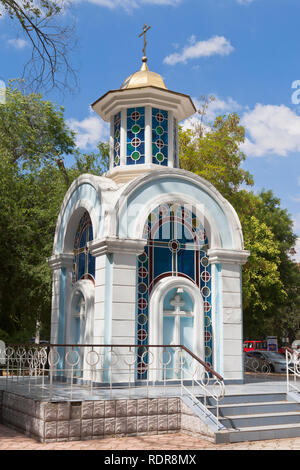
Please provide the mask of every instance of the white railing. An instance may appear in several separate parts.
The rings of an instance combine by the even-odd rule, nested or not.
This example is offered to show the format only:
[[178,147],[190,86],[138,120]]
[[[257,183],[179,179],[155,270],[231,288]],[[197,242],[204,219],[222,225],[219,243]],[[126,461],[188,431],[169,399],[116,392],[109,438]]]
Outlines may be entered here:
[[300,353],[292,349],[288,348],[286,350],[286,376],[287,388],[287,392],[293,392],[300,393],[300,383],[296,381],[300,379]]
[[72,400],[84,393],[85,399],[89,397],[96,399],[104,396],[108,398],[142,396],[151,397],[163,394],[175,394],[189,397],[194,404],[199,403],[199,397],[208,417],[215,420],[207,408],[208,404],[216,407],[216,423],[219,428],[219,402],[224,397],[225,389],[223,378],[189,350],[181,345],[79,345],[73,344],[51,345],[37,345],[29,344],[8,346],[5,350],[0,388],[11,391],[15,390],[32,396],[37,395],[50,401],[54,401],[63,394],[66,400]]

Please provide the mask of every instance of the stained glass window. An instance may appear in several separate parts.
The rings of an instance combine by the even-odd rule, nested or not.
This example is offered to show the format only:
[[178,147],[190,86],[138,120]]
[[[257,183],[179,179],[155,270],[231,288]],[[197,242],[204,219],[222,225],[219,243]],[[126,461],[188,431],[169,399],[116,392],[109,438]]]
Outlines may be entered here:
[[127,109],[127,165],[141,164],[145,163],[145,107],[139,107],[137,108],[131,108]]
[[159,165],[168,166],[168,111],[153,108],[152,111],[152,162]]
[[95,257],[90,254],[88,246],[87,247],[88,242],[93,240],[93,232],[92,223],[89,215],[86,210],[81,218],[76,232],[74,246],[74,257],[72,275],[72,280],[73,284],[79,280],[84,279],[89,279],[94,281],[95,273]]
[[[180,205],[163,204],[154,210],[149,216],[144,228],[144,236],[148,241],[144,251],[137,259],[138,278],[137,289],[137,342],[140,346],[138,353],[138,379],[146,379],[146,371],[147,349],[142,347],[148,344],[149,297],[154,287],[160,279],[170,276],[177,276],[189,279],[199,288],[204,302],[205,361],[212,367],[212,334],[211,311],[211,267],[207,256],[208,240],[204,227],[193,211]],[[143,361],[141,358],[144,352]]]
[[121,114],[120,112],[114,116],[114,154],[114,161],[113,163],[114,167],[120,165],[120,143],[121,123]]

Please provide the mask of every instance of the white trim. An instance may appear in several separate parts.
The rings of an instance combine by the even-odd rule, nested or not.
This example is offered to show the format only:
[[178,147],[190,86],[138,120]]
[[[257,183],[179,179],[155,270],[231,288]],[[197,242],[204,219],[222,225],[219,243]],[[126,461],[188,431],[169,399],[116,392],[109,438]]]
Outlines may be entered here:
[[110,119],[110,131],[109,148],[109,152],[110,158],[109,165],[109,169],[112,170],[114,166],[114,116],[112,115]]
[[168,167],[174,168],[172,167],[176,166],[174,164],[174,138],[173,134],[174,130],[173,119],[174,121],[174,115],[173,111],[169,111],[168,114]]
[[[100,177],[88,174],[83,174],[74,181],[66,193],[57,219],[56,228],[54,239],[53,250],[54,255],[64,250],[63,248],[65,241],[64,239],[71,216],[72,217],[74,210],[74,206],[70,208],[70,214],[68,219],[64,220],[66,210],[71,198],[82,185],[87,184],[91,185],[94,189],[99,199],[99,204],[101,204],[101,194],[102,190],[117,189],[115,183],[107,177]],[[93,208],[93,214],[90,214],[93,225],[94,237],[98,237],[98,231],[100,229],[98,217],[94,216],[95,212],[95,209],[88,200],[82,198],[81,202],[83,205],[82,207],[87,210]],[[60,230],[63,223],[65,225],[65,229],[62,235],[62,246],[60,251],[58,248],[58,243],[60,239]],[[76,208],[79,207],[77,201]]]
[[93,109],[104,121],[109,121],[111,114],[119,112],[124,107],[130,108],[147,106],[149,105],[155,108],[170,110],[173,110],[179,122],[193,115],[197,111],[190,97],[186,95],[174,92],[170,90],[166,90],[156,87],[150,86],[146,87],[118,90],[111,90],[91,105]]
[[47,258],[47,261],[49,266],[53,271],[58,269],[72,267],[74,258],[73,254],[62,253],[60,254],[50,256],[52,257]]
[[250,255],[250,251],[244,250],[238,250],[218,249],[209,249],[207,253],[209,257],[210,264],[222,263],[223,264],[235,264],[242,265],[246,263],[248,258]]
[[90,253],[94,256],[100,256],[109,253],[117,253],[138,255],[143,253],[147,240],[143,239],[122,239],[114,237],[105,237],[100,239],[91,241],[88,245],[90,250]]
[[87,211],[91,219],[92,224],[93,228],[93,236],[96,238],[99,230],[99,221],[97,217],[96,212],[94,207],[90,201],[86,199],[81,199],[72,207],[72,211],[68,220],[65,226],[62,236],[63,243],[62,244],[62,253],[70,253],[73,251],[75,234],[78,227],[78,224],[84,212]]
[[[159,281],[152,292],[149,301],[149,345],[159,345],[163,344],[163,304],[164,298],[168,291],[174,288],[184,288],[194,301],[194,315],[193,338],[193,353],[204,361],[205,360],[204,329],[204,313],[203,300],[199,288],[192,282],[185,278],[177,276],[170,276]],[[154,366],[151,371],[151,375],[150,380],[161,380],[162,369],[160,363],[160,356],[158,348],[153,348],[152,352],[153,356],[153,362]]]
[[202,223],[205,228],[209,242],[209,246],[221,246],[220,232],[209,212],[202,205],[202,211],[200,208],[201,204],[195,199],[182,194],[174,193],[165,193],[167,194],[162,194],[150,200],[143,208],[136,219],[134,228],[134,232],[138,238],[142,238],[143,234],[144,226],[149,215],[152,211],[160,205],[168,203],[184,205],[188,205],[190,210],[192,210]]
[[121,115],[120,136],[120,166],[126,165],[127,155],[127,109],[122,109],[121,111]]
[[145,148],[145,164],[149,164],[149,166],[152,162],[152,110],[151,106],[145,106],[145,144],[144,142]]
[[[120,196],[120,200],[123,201],[117,209],[117,216],[119,223],[124,211],[129,198],[133,196],[140,188],[144,187],[147,183],[151,182],[155,185],[159,185],[159,180],[170,177],[171,178],[177,177],[179,181],[182,180],[186,183],[190,183],[197,186],[201,190],[207,193],[212,198],[222,211],[228,222],[232,239],[231,246],[232,250],[243,250],[244,246],[242,230],[240,222],[236,212],[233,207],[219,192],[213,185],[199,176],[188,171],[176,168],[167,168],[152,171],[148,174],[134,180],[127,185]],[[211,248],[221,248],[220,237],[218,236],[216,240],[213,235],[211,244]],[[136,238],[140,237],[140,228],[135,224],[137,231],[129,236]],[[187,200],[188,196],[178,192],[176,194],[177,199]],[[217,233],[219,234],[222,229],[220,226]],[[151,207],[151,201],[148,202],[148,207]],[[162,193],[160,200],[165,196]],[[198,206],[200,201],[196,201]],[[208,212],[207,207],[205,212]],[[211,223],[213,222],[211,217]]]

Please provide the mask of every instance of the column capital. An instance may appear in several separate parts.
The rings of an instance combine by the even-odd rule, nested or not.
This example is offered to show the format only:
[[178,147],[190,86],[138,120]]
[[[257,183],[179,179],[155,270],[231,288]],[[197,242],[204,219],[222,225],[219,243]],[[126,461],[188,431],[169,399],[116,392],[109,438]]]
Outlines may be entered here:
[[90,253],[94,256],[100,256],[109,253],[119,253],[137,255],[143,253],[147,240],[145,239],[137,239],[110,237],[105,237],[100,239],[92,241],[89,244]]
[[67,253],[63,253],[59,254],[53,255],[47,259],[48,264],[52,270],[54,270],[64,268],[71,268],[73,264],[74,255],[72,254]]
[[209,258],[210,264],[222,263],[223,264],[235,264],[242,265],[246,263],[248,258],[250,255],[250,251],[244,250],[232,250],[220,248],[213,248],[206,251]]

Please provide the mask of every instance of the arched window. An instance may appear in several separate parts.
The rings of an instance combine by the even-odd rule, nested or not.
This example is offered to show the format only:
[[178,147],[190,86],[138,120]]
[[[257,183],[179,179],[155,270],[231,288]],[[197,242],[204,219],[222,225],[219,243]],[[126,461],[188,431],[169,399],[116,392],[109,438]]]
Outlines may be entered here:
[[[212,338],[211,315],[211,267],[207,256],[208,240],[203,224],[192,208],[177,204],[163,204],[156,208],[149,216],[144,229],[144,237],[148,240],[144,253],[138,256],[138,275],[137,294],[138,298],[137,313],[137,341],[141,346],[138,353],[141,357],[144,350],[142,346],[148,344],[149,331],[148,326],[149,312],[148,310],[150,295],[157,282],[168,276],[174,276],[186,278],[193,282],[201,292],[204,306],[205,361],[212,366]],[[145,378],[143,367],[143,361],[138,361],[138,372],[139,378]]]
[[93,240],[93,232],[92,223],[88,212],[86,210],[81,218],[76,232],[74,246],[74,260],[73,265],[72,280],[73,284],[79,280],[84,279],[91,279],[94,283],[95,271],[95,257],[90,254],[88,246],[88,242]]

